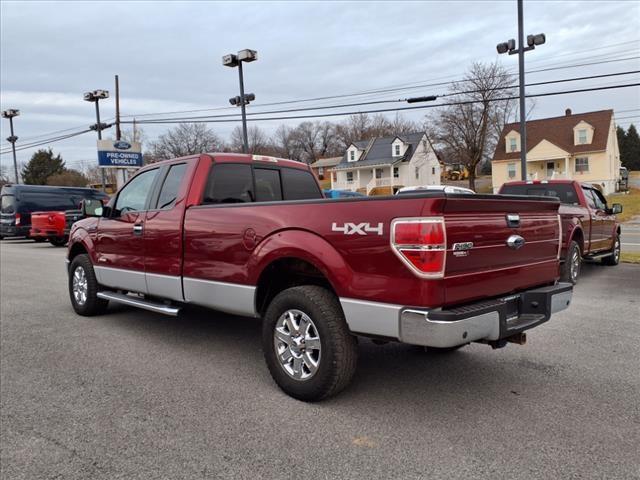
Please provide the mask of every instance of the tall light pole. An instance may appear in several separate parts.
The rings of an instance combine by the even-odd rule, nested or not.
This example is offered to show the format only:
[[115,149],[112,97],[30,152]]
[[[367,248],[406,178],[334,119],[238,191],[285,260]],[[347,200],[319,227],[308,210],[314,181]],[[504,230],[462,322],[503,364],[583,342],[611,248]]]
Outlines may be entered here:
[[[86,101],[95,103],[96,119],[96,124],[90,128],[97,130],[98,139],[101,140],[102,138],[101,132],[103,128],[108,128],[108,125],[100,122],[99,100],[108,98],[110,93],[106,90],[95,90],[93,91],[84,93],[83,98]],[[106,190],[106,177],[105,173],[104,168],[101,168],[101,173],[102,189],[104,193]]]
[[16,109],[9,109],[2,112],[2,118],[9,118],[10,128],[10,135],[6,140],[11,143],[12,147],[13,161],[14,165],[15,183],[18,184],[19,180],[18,172],[16,155],[15,144],[18,138],[18,137],[14,135],[13,122],[13,117],[20,115],[20,111]]
[[523,0],[517,0],[518,16],[518,48],[516,48],[514,38],[497,45],[497,50],[499,54],[507,53],[510,55],[519,54],[519,99],[520,121],[520,148],[521,170],[521,179],[527,181],[526,148],[526,121],[525,98],[525,83],[524,52],[535,49],[535,46],[544,44],[546,40],[545,34],[527,35],[527,46],[524,45],[523,20]]
[[243,141],[243,152],[247,154],[249,150],[248,143],[248,137],[246,121],[246,107],[251,101],[255,100],[255,94],[249,94],[245,95],[244,90],[243,73],[242,62],[252,62],[257,60],[257,51],[248,49],[243,49],[236,54],[230,54],[223,56],[222,61],[223,65],[229,67],[238,67],[239,75],[240,95],[229,99],[229,102],[233,105],[241,107],[242,119]]

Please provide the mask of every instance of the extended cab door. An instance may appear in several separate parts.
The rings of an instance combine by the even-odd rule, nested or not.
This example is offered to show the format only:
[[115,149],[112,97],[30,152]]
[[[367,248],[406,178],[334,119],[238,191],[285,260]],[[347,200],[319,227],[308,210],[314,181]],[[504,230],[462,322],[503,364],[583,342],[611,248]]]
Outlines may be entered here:
[[609,227],[612,227],[610,217],[606,211],[606,201],[598,191],[592,188],[586,186],[582,186],[583,192],[587,201],[587,205],[590,211],[591,227],[590,242],[590,252],[594,252],[610,248],[610,232],[608,232]]
[[143,293],[147,293],[144,271],[144,261],[145,255],[143,239],[145,215],[152,190],[159,172],[158,167],[138,174],[119,191],[115,199],[110,218],[100,218],[95,247],[97,255],[96,274],[100,284],[114,288]]
[[178,301],[183,301],[182,280],[182,257],[183,247],[182,226],[185,207],[192,171],[197,166],[197,161],[191,160],[172,164],[162,167],[157,184],[151,199],[150,207],[146,214],[144,229],[145,274],[148,294]]

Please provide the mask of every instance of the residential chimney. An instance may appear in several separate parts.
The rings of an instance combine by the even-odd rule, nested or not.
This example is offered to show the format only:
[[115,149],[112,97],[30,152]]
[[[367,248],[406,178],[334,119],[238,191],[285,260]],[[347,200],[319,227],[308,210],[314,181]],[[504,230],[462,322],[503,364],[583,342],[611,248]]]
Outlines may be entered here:
[[571,109],[569,108],[568,107],[565,111],[565,115],[568,116],[570,116],[572,113]]

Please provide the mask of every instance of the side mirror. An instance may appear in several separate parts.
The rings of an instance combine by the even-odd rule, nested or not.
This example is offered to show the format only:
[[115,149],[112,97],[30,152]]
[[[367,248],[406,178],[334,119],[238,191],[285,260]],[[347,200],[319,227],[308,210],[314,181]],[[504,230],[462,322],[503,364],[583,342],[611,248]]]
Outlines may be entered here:
[[96,199],[86,199],[82,201],[81,209],[83,217],[99,217],[103,216],[104,205],[102,200]]
[[622,205],[618,203],[614,203],[611,208],[610,210],[611,214],[618,214],[622,213],[623,209],[623,207]]

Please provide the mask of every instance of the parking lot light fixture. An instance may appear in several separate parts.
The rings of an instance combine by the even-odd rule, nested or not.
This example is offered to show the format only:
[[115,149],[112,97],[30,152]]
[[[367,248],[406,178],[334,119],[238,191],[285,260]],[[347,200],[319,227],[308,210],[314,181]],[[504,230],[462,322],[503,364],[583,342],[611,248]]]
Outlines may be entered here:
[[249,150],[248,143],[248,137],[246,119],[246,107],[251,101],[255,100],[255,95],[252,93],[245,95],[244,91],[243,70],[242,63],[256,61],[258,57],[257,51],[249,49],[244,49],[235,54],[227,54],[222,57],[222,65],[233,68],[238,66],[239,78],[240,95],[229,99],[230,105],[241,106],[243,141],[243,152],[247,154]]
[[518,54],[519,60],[519,99],[520,121],[520,139],[521,179],[527,181],[527,176],[526,153],[527,147],[525,99],[525,89],[524,84],[525,80],[524,63],[524,53],[546,42],[546,37],[544,33],[540,33],[535,35],[528,35],[526,47],[524,42],[523,25],[523,0],[517,0],[518,14],[518,45],[517,49],[515,39],[511,39],[505,42],[499,43],[496,47],[498,53],[511,55]]
[[18,172],[16,155],[15,144],[18,138],[14,133],[13,124],[13,117],[20,116],[20,111],[16,109],[8,109],[2,112],[2,117],[9,119],[10,127],[10,135],[7,140],[12,146],[13,162],[14,166],[15,182],[17,185],[19,182],[19,177]]
[[[99,102],[100,100],[109,98],[109,92],[105,90],[98,89],[90,92],[85,92],[83,96],[84,101],[91,102],[95,103],[96,119],[95,129],[93,126],[90,128],[97,130],[98,139],[101,140],[102,136],[101,131],[106,128],[108,128],[107,124],[102,124],[100,121]],[[101,168],[101,174],[102,188],[103,192],[106,191],[106,177],[105,173],[104,168]]]

